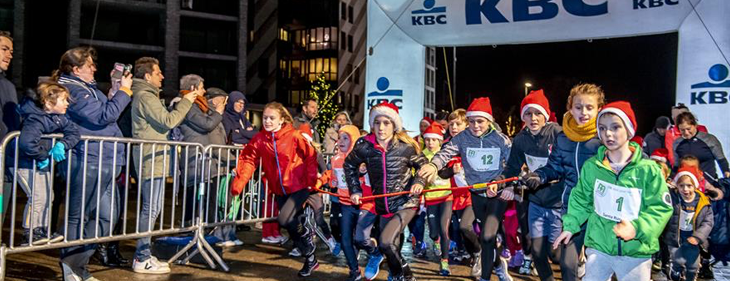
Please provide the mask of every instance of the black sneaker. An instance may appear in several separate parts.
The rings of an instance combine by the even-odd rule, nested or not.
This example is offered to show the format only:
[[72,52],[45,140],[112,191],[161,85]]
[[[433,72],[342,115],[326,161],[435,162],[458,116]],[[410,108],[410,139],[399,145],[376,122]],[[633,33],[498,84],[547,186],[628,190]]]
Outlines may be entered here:
[[306,258],[304,262],[303,267],[297,274],[301,277],[307,277],[311,275],[311,273],[319,267],[319,264],[316,258],[313,255],[308,258]]
[[356,271],[351,271],[348,276],[347,281],[361,281],[362,279],[362,275],[360,271],[358,270]]

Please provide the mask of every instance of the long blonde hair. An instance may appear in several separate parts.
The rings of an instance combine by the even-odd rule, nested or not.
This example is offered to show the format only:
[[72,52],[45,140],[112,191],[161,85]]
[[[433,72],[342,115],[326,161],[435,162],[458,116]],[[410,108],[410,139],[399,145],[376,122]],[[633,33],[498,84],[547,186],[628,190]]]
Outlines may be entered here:
[[394,134],[394,139],[395,139],[406,144],[413,146],[416,151],[416,155],[421,153],[421,148],[418,142],[417,142],[406,133],[406,132],[402,130]]

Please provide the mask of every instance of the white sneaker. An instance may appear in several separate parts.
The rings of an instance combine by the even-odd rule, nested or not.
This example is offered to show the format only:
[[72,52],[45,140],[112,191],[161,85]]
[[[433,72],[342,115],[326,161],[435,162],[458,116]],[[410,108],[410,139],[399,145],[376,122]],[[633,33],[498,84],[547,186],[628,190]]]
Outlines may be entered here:
[[169,266],[169,263],[165,262],[162,262],[158,260],[155,256],[151,256],[151,260],[159,266],[167,268],[171,268]]
[[283,245],[290,239],[286,236],[281,236],[281,235],[277,237],[276,236],[274,241],[276,242],[275,244]]
[[266,237],[263,237],[261,240],[262,243],[267,244],[276,244],[275,239],[277,238],[270,236]]
[[230,241],[232,242],[234,246],[240,246],[244,245],[244,242],[239,239],[235,239],[237,240]]
[[150,274],[165,274],[170,272],[170,267],[163,267],[154,262],[152,257],[145,261],[141,262],[135,259],[133,263],[133,270],[135,273]]
[[301,257],[302,255],[298,248],[294,248],[293,250],[289,252],[289,256],[296,257]]
[[236,245],[235,244],[233,241],[223,241],[216,243],[216,246],[224,248],[232,247]]

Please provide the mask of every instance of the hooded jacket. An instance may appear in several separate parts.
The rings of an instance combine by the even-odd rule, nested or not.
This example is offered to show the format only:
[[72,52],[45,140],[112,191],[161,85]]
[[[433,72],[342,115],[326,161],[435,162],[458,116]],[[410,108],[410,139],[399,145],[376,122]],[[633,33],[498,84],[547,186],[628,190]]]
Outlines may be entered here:
[[[324,139],[323,141],[324,153],[334,153],[334,148],[335,150],[336,143],[339,138],[338,132],[340,127],[333,119],[331,123],[327,129],[325,133]],[[336,114],[335,116],[342,114],[346,116],[348,126],[352,124],[349,114],[345,110]]]
[[[364,194],[361,185],[359,168],[362,163],[366,164],[373,195],[385,194],[405,191],[409,191],[412,185],[417,183],[425,186],[425,180],[414,175],[414,171],[427,164],[427,160],[417,152],[413,146],[393,138],[386,150],[378,144],[374,134],[370,134],[357,140],[354,147],[345,160],[344,167],[345,176],[350,194]],[[418,207],[421,197],[410,197],[410,195],[401,195],[375,199],[375,205],[376,213],[380,215],[388,215],[403,209]]]
[[331,160],[331,170],[327,170],[318,181],[317,186],[321,186],[325,183],[329,183],[331,187],[337,188],[337,193],[341,204],[346,205],[352,205],[343,166],[345,159],[353,148],[360,135],[359,131],[356,126],[349,125],[347,126],[343,126],[339,131],[348,135],[350,139],[350,145],[346,151],[339,151]]
[[[229,98],[224,111],[222,122],[228,140],[228,144],[232,144],[239,145],[246,144],[259,132],[252,125],[246,117],[248,102],[244,94],[238,91],[234,91],[230,93]],[[242,99],[244,102],[244,109],[239,113],[234,110],[234,104]],[[250,130],[247,128],[253,128]]]
[[545,183],[551,182],[557,180],[563,181],[563,189],[561,193],[562,209],[564,215],[567,211],[567,207],[571,192],[578,182],[580,172],[586,160],[594,156],[601,145],[600,140],[596,137],[584,142],[574,142],[567,137],[564,132],[558,134],[549,157],[547,165],[535,171]]
[[[468,129],[461,132],[451,139],[448,143],[444,144],[440,151],[435,155],[431,161],[432,164],[436,165],[437,170],[443,169],[454,156],[462,156],[462,163],[466,179],[468,185],[490,182],[502,174],[511,149],[512,144],[508,137],[501,133],[492,125],[489,130],[481,136],[476,136]],[[483,171],[477,171],[474,165],[484,165]],[[488,153],[482,153],[479,151],[487,151]],[[483,195],[485,193],[481,192],[479,194]]]
[[[709,246],[708,238],[714,226],[714,217],[709,198],[697,189],[695,192],[698,198],[698,202],[694,214],[692,218],[693,232],[691,236],[694,237],[700,241],[700,245],[703,249],[707,250]],[[680,241],[680,216],[682,208],[681,203],[683,199],[677,190],[673,188],[670,192],[673,204],[673,213],[666,227],[662,236],[663,242],[669,246],[677,248],[681,246],[685,241]]]
[[231,191],[234,196],[241,193],[255,171],[259,166],[259,160],[269,186],[269,191],[281,197],[316,185],[318,169],[316,152],[313,146],[309,144],[299,131],[295,130],[291,124],[285,123],[279,131],[273,132],[262,131],[256,134],[240,153],[235,177]]
[[[52,147],[50,139],[41,139],[42,134],[63,133],[63,138],[57,141],[63,143],[67,149],[71,149],[80,141],[80,136],[78,127],[67,119],[66,115],[54,114],[50,114],[37,107],[33,100],[26,98],[22,102],[18,109],[18,113],[22,116],[23,120],[21,132],[18,142],[19,144],[19,168],[33,169],[33,160],[38,161],[42,161],[49,158],[49,152]],[[50,170],[50,165],[42,169],[46,171]]]
[[[549,122],[534,136],[527,127],[522,130],[514,137],[512,148],[505,171],[505,177],[512,177],[519,176],[522,170],[523,165],[526,165],[532,172],[547,164],[549,158],[554,149],[553,146],[557,137],[562,131],[561,126],[555,123]],[[539,189],[527,191],[524,197],[533,203],[544,208],[562,208],[562,202],[561,196],[564,186],[563,179],[556,182],[549,182],[537,188]]]
[[[117,124],[119,117],[132,99],[130,89],[122,88],[110,99],[98,89],[95,83],[87,83],[72,75],[62,74],[57,82],[69,89],[70,102],[66,114],[68,118],[78,126],[80,135],[108,137],[122,137],[122,133]],[[89,141],[87,147],[84,142],[79,142],[74,148],[74,157],[82,157],[77,159],[83,159],[85,151],[87,155],[87,162],[98,163],[99,151],[99,141]],[[103,162],[108,163],[114,160],[114,142],[105,142],[102,151]],[[118,143],[116,149],[116,165],[125,165],[125,143]]]
[[[132,133],[134,138],[138,139],[167,141],[169,132],[181,123],[192,106],[192,102],[184,98],[178,102],[175,110],[169,111],[162,104],[159,97],[160,90],[142,79],[134,78],[132,88],[134,95],[132,106]],[[141,155],[143,160],[141,178],[149,181],[154,164],[154,177],[166,176],[169,169],[164,169],[164,165],[165,153],[163,144],[156,146],[154,153],[154,163],[153,158],[152,144],[144,145]],[[140,158],[139,146],[134,146],[133,153],[134,165],[139,165],[139,156]]]
[[[585,238],[585,246],[612,256],[626,256],[638,258],[648,258],[659,250],[659,238],[673,211],[671,197],[659,167],[653,160],[643,159],[641,149],[637,143],[629,142],[633,152],[629,163],[617,174],[610,168],[606,155],[607,147],[601,146],[598,150],[597,154],[586,161],[582,168],[577,186],[573,189],[568,205],[568,212],[563,217],[563,230],[576,234],[581,230],[581,225],[587,221],[587,228]],[[628,220],[634,227],[636,234],[634,239],[627,241],[617,238],[613,230],[617,219]],[[617,212],[621,217],[616,217]]]

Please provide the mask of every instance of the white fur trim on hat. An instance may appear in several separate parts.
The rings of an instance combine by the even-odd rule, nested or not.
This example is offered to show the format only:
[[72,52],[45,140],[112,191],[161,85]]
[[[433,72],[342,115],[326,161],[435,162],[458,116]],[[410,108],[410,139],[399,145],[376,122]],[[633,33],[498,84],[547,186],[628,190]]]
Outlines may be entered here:
[[[635,134],[635,129],[633,124],[624,111],[621,110],[617,108],[609,107],[610,108],[605,108],[601,110],[596,120],[598,120],[606,113],[611,113],[615,114],[621,118],[625,125],[627,129],[629,134],[628,139],[634,138]],[[600,132],[599,134],[598,133],[600,139]],[[598,121],[597,123],[596,127],[597,125],[598,127]]]
[[699,187],[699,181],[696,176],[692,173],[688,171],[679,171],[681,172],[677,173],[674,179],[674,183],[677,184],[677,183],[682,176],[689,176],[691,179],[693,183],[696,188]]
[[541,114],[545,116],[546,120],[547,119],[550,117],[544,107],[538,104],[527,104],[522,108],[520,116],[521,120],[525,113],[529,108],[533,108],[538,110]]
[[493,116],[490,114],[486,112],[482,111],[467,111],[466,113],[466,117],[483,117],[487,119],[492,122],[494,121]]
[[443,136],[438,134],[432,133],[427,133],[422,136],[425,138],[431,138],[443,140]]
[[386,106],[376,106],[371,109],[369,116],[369,124],[372,129],[374,121],[377,117],[382,115],[388,117],[394,123],[395,127],[395,132],[399,132],[403,129],[402,120],[399,114],[393,109]]
[[667,158],[666,157],[656,156],[657,155],[654,155],[650,156],[651,161],[652,160],[655,160],[665,162],[667,162]]

